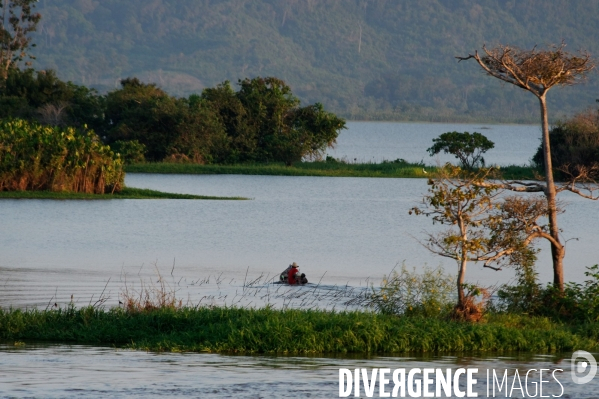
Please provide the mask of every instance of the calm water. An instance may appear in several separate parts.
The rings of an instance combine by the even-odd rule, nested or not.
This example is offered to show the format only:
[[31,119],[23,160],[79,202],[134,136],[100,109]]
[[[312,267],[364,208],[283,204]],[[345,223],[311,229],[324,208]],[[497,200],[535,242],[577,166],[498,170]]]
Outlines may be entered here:
[[442,154],[431,158],[426,149],[432,146],[432,140],[443,133],[452,131],[465,132],[480,132],[495,143],[495,147],[484,155],[487,165],[527,165],[539,146],[541,134],[540,127],[535,125],[503,125],[422,123],[364,122],[348,122],[348,130],[342,131],[335,149],[327,151],[329,155],[352,162],[356,161],[361,162],[391,160],[402,158],[410,162],[423,162],[429,165],[436,165],[438,159],[442,163],[456,161],[452,155]]
[[[352,295],[358,295],[371,283],[376,284],[398,264],[442,266],[453,274],[456,264],[427,253],[418,243],[426,231],[435,231],[427,218],[408,216],[408,210],[417,203],[428,187],[423,179],[388,179],[251,176],[177,176],[132,174],[127,176],[126,185],[175,192],[253,198],[249,201],[130,200],[86,201],[3,200],[0,209],[2,256],[0,260],[0,306],[36,307],[64,306],[72,299],[79,306],[101,300],[107,306],[116,306],[123,289],[137,290],[141,281],[156,284],[159,272],[177,296],[193,303],[230,304],[259,307],[265,303],[289,306],[343,308]],[[451,357],[419,359],[390,358],[360,359],[241,357],[198,354],[182,355],[119,351],[109,348],[54,346],[14,348],[0,346],[0,395],[23,397],[125,396],[268,397],[336,397],[338,393],[338,367],[378,367],[409,362],[430,367],[442,364],[504,364],[508,367],[540,367],[545,361],[566,367],[559,359],[541,357],[500,359]],[[480,131],[496,142],[496,149],[488,153],[487,163],[526,164],[537,146],[538,127],[530,126],[491,126],[426,124],[350,123],[350,130],[343,133],[332,155],[362,161],[401,158],[435,164],[425,151],[433,138],[446,131]],[[596,218],[598,203],[566,195],[567,211],[559,220],[567,244],[566,279],[584,281],[584,267],[599,262],[599,233],[591,221]],[[295,260],[316,286],[287,288],[269,283],[284,267]],[[493,272],[472,264],[467,274],[470,280],[487,286],[512,279],[514,271]],[[551,271],[547,246],[543,246],[538,265],[541,280],[550,281]],[[576,398],[590,397],[587,392],[571,385],[567,393]]]
[[[196,301],[207,295],[227,296],[230,301],[246,279],[252,280],[262,275],[265,282],[293,261],[298,262],[310,281],[332,286],[348,284],[353,287],[363,287],[370,282],[376,284],[398,264],[405,263],[408,267],[443,266],[450,273],[455,272],[455,263],[433,255],[421,247],[416,240],[425,238],[424,231],[435,231],[428,218],[407,215],[427,188],[425,179],[380,179],[312,177],[143,175],[127,176],[127,185],[170,191],[214,195],[239,195],[254,198],[249,201],[133,200],[87,201],[2,200],[0,241],[4,243],[0,264],[1,306],[46,306],[49,302],[66,303],[72,294],[79,304],[85,304],[103,292],[111,297],[109,304],[118,304],[118,294],[126,283],[135,283],[156,273],[156,268],[181,290],[180,295]],[[583,282],[585,268],[599,261],[599,233],[588,217],[597,213],[597,202],[564,195],[569,202],[566,214],[560,218],[564,239],[579,238],[567,242],[566,278]],[[493,271],[472,263],[468,272],[469,280],[486,285],[509,281],[513,276],[513,270]],[[551,273],[548,247],[542,246],[538,268],[542,281],[550,281]],[[218,285],[197,283],[211,276],[219,276],[222,283]]]
[[[219,398],[225,397],[248,398],[333,398],[339,396],[339,369],[367,368],[370,376],[373,368],[404,369],[421,368],[450,368],[453,372],[458,368],[477,368],[475,391],[482,397],[486,397],[486,380],[487,368],[501,376],[508,368],[509,382],[508,395],[517,369],[524,386],[526,372],[531,369],[538,369],[529,376],[527,387],[531,396],[539,379],[539,369],[546,369],[543,380],[552,382],[543,384],[543,396],[560,395],[563,389],[551,378],[551,372],[556,369],[564,370],[556,373],[556,378],[563,386],[564,398],[598,398],[599,383],[594,381],[585,385],[573,384],[570,376],[571,364],[570,354],[552,355],[453,356],[383,357],[356,358],[332,357],[229,356],[212,354],[184,354],[135,352],[102,347],[55,345],[31,345],[23,347],[0,346],[0,396],[5,397],[58,397],[62,398],[133,397],[147,398],[168,397]],[[497,392],[495,398],[505,398],[505,392]],[[516,389],[512,397],[522,397]],[[379,397],[378,383],[374,397]]]

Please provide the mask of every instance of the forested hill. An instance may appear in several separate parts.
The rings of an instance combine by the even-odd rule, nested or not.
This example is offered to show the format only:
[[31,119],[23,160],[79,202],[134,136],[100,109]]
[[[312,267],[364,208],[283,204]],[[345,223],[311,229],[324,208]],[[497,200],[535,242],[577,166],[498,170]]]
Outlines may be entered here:
[[[258,76],[275,76],[285,80],[303,103],[322,102],[327,109],[353,119],[383,119],[537,121],[538,106],[533,96],[484,75],[473,61],[457,63],[454,56],[468,54],[485,44],[507,43],[527,48],[565,41],[571,53],[583,48],[599,58],[599,0],[421,0],[415,1],[381,0],[41,0],[36,7],[43,16],[34,39],[35,69],[56,69],[59,78],[98,88],[102,92],[115,88],[120,78],[135,76],[146,82],[155,82],[171,94],[188,95],[223,81]],[[599,95],[599,76],[595,72],[584,85],[552,90],[549,94],[549,107],[553,115],[570,113],[594,105]]]

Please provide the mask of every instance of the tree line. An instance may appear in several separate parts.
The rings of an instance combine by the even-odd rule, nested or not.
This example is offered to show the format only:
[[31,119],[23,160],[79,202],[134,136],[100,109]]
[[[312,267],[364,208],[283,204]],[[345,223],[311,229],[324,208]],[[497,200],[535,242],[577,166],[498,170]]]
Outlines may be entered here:
[[[321,101],[328,110],[351,119],[383,119],[431,121],[476,120],[530,123],[536,120],[537,105],[522,92],[480,79],[475,68],[463,68],[451,62],[454,56],[481,43],[507,42],[526,47],[568,39],[573,49],[584,48],[596,54],[599,48],[594,36],[587,33],[595,30],[599,19],[599,2],[595,0],[568,2],[564,0],[495,1],[491,0],[424,0],[416,2],[376,1],[225,0],[221,1],[139,0],[120,1],[55,0],[37,2],[37,9],[44,15],[34,36],[39,68],[58,70],[59,78],[99,88],[103,92],[114,89],[116,79],[131,76],[159,83],[170,95],[187,96],[227,80],[235,83],[239,77],[276,76],[287,82],[304,105]],[[597,83],[576,89],[567,89],[549,99],[549,107],[568,115],[594,101]]]
[[283,162],[288,165],[306,158],[318,158],[328,146],[334,144],[339,133],[345,126],[344,120],[327,111],[318,103],[302,107],[285,81],[272,77],[239,80],[237,92],[228,81],[185,98],[173,97],[152,83],[143,83],[137,78],[122,79],[120,88],[101,96],[96,90],[59,80],[53,71],[22,70],[11,68],[4,84],[0,89],[0,118],[20,118],[54,126],[86,126],[94,130],[104,142],[123,154],[126,161],[162,161],[208,163]]

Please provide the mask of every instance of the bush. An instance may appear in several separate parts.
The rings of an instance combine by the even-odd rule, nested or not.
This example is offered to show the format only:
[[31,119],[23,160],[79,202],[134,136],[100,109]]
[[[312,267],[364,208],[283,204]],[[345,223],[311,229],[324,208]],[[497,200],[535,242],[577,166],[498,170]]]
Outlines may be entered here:
[[133,140],[129,141],[118,140],[111,144],[110,146],[113,151],[118,154],[125,164],[141,163],[145,162],[145,156],[146,146],[137,140]]
[[410,271],[403,264],[400,271],[394,270],[389,276],[385,276],[379,289],[372,288],[372,304],[375,309],[384,314],[403,315],[419,315],[427,317],[450,315],[455,301],[453,293],[455,286],[454,278],[444,273],[441,268],[433,269],[425,266],[422,274],[418,274],[415,269]]
[[534,279],[519,277],[519,283],[515,286],[504,285],[498,292],[499,302],[496,310],[509,313],[526,313],[532,316],[546,316],[562,321],[595,322],[599,321],[599,265],[587,267],[588,271],[584,273],[589,279],[582,284],[576,283],[566,283],[564,293],[560,293],[551,283],[544,288]]
[[[588,110],[580,113],[567,120],[558,122],[550,131],[550,140],[552,161],[553,167],[563,174],[576,176],[585,170],[590,171],[589,178],[599,178],[599,112],[595,110]],[[542,168],[544,161],[542,143],[537,150],[532,160],[538,168]]]
[[0,191],[46,190],[91,193],[101,193],[119,191],[123,185],[124,175],[120,158],[113,153],[108,146],[103,145],[92,130],[44,126],[22,120],[1,120],[0,125]]

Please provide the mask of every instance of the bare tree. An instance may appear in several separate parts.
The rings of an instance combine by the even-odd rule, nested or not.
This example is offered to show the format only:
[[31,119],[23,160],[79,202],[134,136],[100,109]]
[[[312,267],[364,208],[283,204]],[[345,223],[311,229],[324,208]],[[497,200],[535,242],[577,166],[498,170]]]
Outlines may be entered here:
[[[36,30],[37,25],[41,18],[40,13],[34,13],[33,9],[37,0],[1,0],[0,4],[0,8],[2,8],[0,26],[0,79],[5,80],[8,75],[8,70],[27,56],[27,49],[35,44],[31,44],[31,39],[28,34]],[[29,54],[30,59],[35,58]]]
[[556,198],[558,192],[568,190],[588,198],[597,199],[592,190],[597,187],[590,185],[581,188],[580,183],[586,181],[588,176],[583,169],[577,176],[571,176],[570,180],[565,184],[556,185],[554,180],[549,135],[549,129],[546,99],[547,93],[553,86],[566,86],[578,83],[595,65],[589,54],[585,52],[575,55],[565,52],[565,42],[557,46],[551,46],[546,50],[539,50],[535,47],[531,50],[523,50],[507,45],[500,45],[491,49],[483,48],[484,56],[479,55],[478,51],[465,57],[456,57],[459,61],[474,59],[487,74],[530,92],[538,98],[541,112],[542,140],[544,159],[544,183],[536,182],[531,183],[515,181],[505,183],[502,187],[513,191],[532,192],[541,192],[546,196],[549,224],[549,228],[554,274],[554,285],[563,293],[564,285],[563,260],[565,253],[565,247],[560,241],[557,219],[558,209]]
[[550,238],[547,227],[539,224],[538,220],[547,214],[545,203],[537,198],[502,197],[503,190],[501,184],[495,185],[489,182],[496,170],[483,168],[476,171],[465,171],[448,163],[435,177],[429,179],[429,194],[424,197],[422,206],[411,208],[410,213],[432,217],[432,222],[450,226],[447,230],[434,234],[428,234],[428,239],[422,243],[428,250],[438,255],[456,260],[458,264],[458,274],[456,284],[458,299],[456,311],[463,314],[468,306],[467,297],[464,290],[466,270],[468,262],[484,262],[484,267],[499,271],[503,265],[517,265],[535,255],[529,246],[535,238]]
[[65,127],[67,124],[67,108],[71,105],[67,102],[59,101],[55,103],[47,103],[43,105],[37,109],[38,118],[39,122],[45,125],[58,126]]

